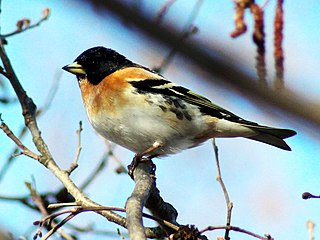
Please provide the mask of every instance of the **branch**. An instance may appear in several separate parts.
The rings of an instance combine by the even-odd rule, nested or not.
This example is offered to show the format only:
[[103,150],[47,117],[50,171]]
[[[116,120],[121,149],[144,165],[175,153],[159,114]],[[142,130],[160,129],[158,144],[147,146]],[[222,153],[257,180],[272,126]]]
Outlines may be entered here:
[[178,214],[177,210],[169,203],[165,202],[161,196],[160,197],[160,192],[156,186],[156,181],[154,181],[154,184],[151,190],[150,195],[145,205],[145,207],[149,209],[153,216],[155,216],[160,219],[165,220],[177,226],[176,228],[172,228],[172,227],[168,228],[166,223],[165,226],[161,221],[157,221],[167,233],[167,235],[169,235],[179,230],[179,226],[180,226],[176,220],[177,220]]
[[[216,179],[220,184],[223,191],[226,203],[227,209],[227,221],[226,225],[227,227],[231,225],[231,216],[232,212],[233,204],[230,200],[228,192],[226,187],[222,179],[221,174],[220,164],[219,161],[218,148],[215,142],[215,141],[214,137],[212,140],[212,144],[213,144],[216,162],[217,171],[218,175],[217,175]],[[227,240],[231,239],[229,237],[229,235],[230,229],[228,228],[226,228],[225,237],[223,237]]]
[[275,240],[268,234],[267,234],[264,236],[259,235],[241,228],[233,226],[210,226],[200,231],[200,233],[203,233],[207,231],[211,231],[224,229],[232,231],[239,232],[243,233],[261,240]]
[[9,128],[3,121],[1,118],[1,113],[0,116],[0,123],[1,121],[0,130],[1,128],[11,140],[23,151],[19,153],[25,155],[36,160],[40,159],[40,155],[37,154],[28,149],[13,133]]
[[[41,153],[41,157],[37,160],[52,172],[63,184],[66,188],[69,193],[75,198],[76,202],[85,207],[88,206],[100,206],[85,196],[82,191],[78,188],[70,178],[68,174],[59,167],[54,160],[48,147],[41,135],[41,133],[38,127],[36,119],[36,106],[31,98],[27,94],[20,83],[15,73],[8,57],[5,51],[4,46],[2,42],[0,42],[0,57],[3,63],[4,68],[6,71],[6,76],[9,80],[19,100],[22,110],[26,125],[30,132],[33,138],[33,141],[37,149]],[[108,220],[116,223],[122,226],[126,226],[126,220],[121,216],[111,211],[102,211],[100,214],[107,218]]]
[[78,139],[78,145],[75,158],[73,162],[72,161],[71,166],[65,171],[70,175],[78,166],[78,162],[81,150],[82,150],[81,143],[81,133],[83,129],[82,126],[82,121],[80,121],[79,124],[79,129],[76,131]]
[[[194,26],[194,22],[199,13],[201,6],[203,2],[202,0],[198,0],[195,4],[188,20],[186,24],[185,25],[184,29],[181,34],[181,36],[178,42],[172,48],[169,53],[163,60],[159,67],[156,67],[154,70],[160,73],[167,67],[175,55],[178,51],[178,46],[184,41],[190,37],[198,32],[198,27]],[[174,3],[172,2],[168,2],[169,6]]]
[[[47,216],[49,215],[46,208],[45,204],[42,197],[38,194],[37,190],[33,187],[31,183],[27,182],[25,183],[30,192],[33,202],[34,202],[43,216]],[[61,236],[62,237],[67,240],[73,240],[75,239],[61,229],[58,230],[58,231]],[[50,227],[54,228],[58,225],[55,222],[51,221],[50,223]]]
[[147,162],[142,162],[138,164],[133,173],[134,180],[135,182],[135,186],[134,190],[131,195],[127,200],[126,205],[127,227],[129,236],[131,240],[141,240],[146,239],[146,236],[143,224],[142,217],[142,211],[144,206],[146,202],[149,197],[151,190],[155,180],[151,175],[154,175],[153,163],[151,161]]
[[[51,224],[56,218],[61,216],[65,214],[70,214],[55,226],[55,228],[46,235],[46,238],[50,236],[61,227],[68,221],[78,214],[90,211],[95,212],[100,214],[102,210],[103,211],[116,211],[125,212],[126,209],[118,207],[107,206],[91,207],[82,207],[74,203],[61,203],[57,204],[50,204],[47,208],[55,208],[73,206],[77,206],[70,209],[66,209],[46,216],[40,220],[34,222],[34,225],[40,225],[35,237],[42,236],[42,230],[46,223]],[[153,216],[145,213],[143,213],[142,216],[153,220],[159,222],[163,225],[176,231],[180,228],[169,222]],[[163,232],[157,228],[145,228],[146,236],[153,238],[158,238],[161,236],[165,236]]]
[[23,32],[30,29],[40,26],[41,23],[48,19],[50,14],[50,10],[49,8],[45,8],[43,11],[43,16],[39,21],[34,24],[30,24],[30,20],[25,18],[24,18],[20,20],[16,23],[17,29],[14,31],[10,33],[6,34],[2,34],[0,35],[0,39],[4,39],[12,36]]

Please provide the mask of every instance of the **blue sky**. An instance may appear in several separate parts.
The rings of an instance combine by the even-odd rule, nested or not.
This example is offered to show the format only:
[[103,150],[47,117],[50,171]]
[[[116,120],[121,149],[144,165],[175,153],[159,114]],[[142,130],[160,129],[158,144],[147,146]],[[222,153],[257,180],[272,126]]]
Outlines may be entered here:
[[[249,101],[247,97],[236,93],[231,89],[208,82],[208,74],[198,70],[183,58],[176,56],[170,66],[163,74],[169,79],[202,94],[218,104],[245,118],[267,125],[295,129],[299,134],[287,141],[294,151],[287,152],[245,139],[218,139],[223,177],[234,205],[232,224],[260,234],[269,233],[277,239],[307,239],[306,220],[312,219],[319,224],[319,200],[302,201],[301,192],[308,191],[317,194],[319,189],[319,134],[311,127],[282,113]],[[90,47],[100,45],[115,49],[137,63],[150,67],[157,66],[170,50],[146,38],[108,15],[95,14],[94,9],[77,1],[12,1],[2,1],[1,30],[3,34],[13,30],[17,20],[26,17],[34,21],[40,18],[42,9],[51,8],[51,18],[39,27],[8,39],[7,51],[17,74],[27,92],[39,107],[44,102],[55,75],[65,65],[72,62],[80,53]],[[201,146],[157,161],[157,184],[163,197],[179,210],[178,221],[183,224],[194,224],[201,229],[209,225],[225,225],[225,205],[221,188],[215,179],[216,171],[212,148],[209,141]],[[90,169],[94,168],[106,149],[104,143],[94,132],[88,121],[82,105],[80,93],[74,76],[63,72],[56,96],[49,111],[38,120],[42,133],[59,165],[67,168],[74,157],[77,145],[76,131],[79,121],[83,120],[83,148],[80,159],[80,166],[72,176],[76,184],[81,184]],[[319,25],[320,14],[314,1],[298,6],[292,1],[285,1],[285,74],[287,87],[300,95],[317,102],[320,96],[319,71]],[[249,34],[234,40],[228,36],[233,29],[233,1],[205,1],[195,23],[201,31],[194,37],[204,42],[220,44],[224,49],[222,54],[231,55],[244,71],[254,74],[254,62],[255,50]],[[34,177],[39,191],[55,191],[61,184],[45,169],[35,161],[22,156],[17,158],[4,180],[0,182],[0,195],[16,195],[29,193],[23,183]],[[90,198],[104,205],[123,206],[133,187],[130,177],[114,174],[116,163],[111,160],[107,168],[86,191]],[[33,213],[18,204],[0,201],[0,226],[9,229],[17,235],[22,235],[33,228],[31,223],[41,217],[37,213]],[[173,21],[182,29],[195,1],[177,1],[165,18],[165,22]],[[23,123],[19,104],[0,105],[1,116],[14,132],[18,132]],[[273,73],[272,44],[272,32],[274,0],[266,7],[267,63],[269,78]],[[72,223],[84,226],[92,223],[99,229],[114,231],[118,227],[93,214],[75,218]],[[13,146],[5,134],[0,134],[1,164],[5,161]],[[129,151],[117,146],[115,154],[126,166],[134,155]],[[144,1],[143,9],[154,15],[165,1]],[[28,134],[23,141],[30,148],[35,149]],[[247,239],[242,235],[232,233],[232,239]],[[212,239],[224,232],[212,232],[207,235]],[[16,226],[16,219],[22,218],[26,224]],[[7,84],[9,95],[14,96],[11,87]],[[246,19],[250,22],[249,14]]]

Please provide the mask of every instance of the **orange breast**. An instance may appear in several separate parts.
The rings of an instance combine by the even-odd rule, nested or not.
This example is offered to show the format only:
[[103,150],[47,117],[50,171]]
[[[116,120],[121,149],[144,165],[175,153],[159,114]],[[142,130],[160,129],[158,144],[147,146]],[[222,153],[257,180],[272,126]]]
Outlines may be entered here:
[[[134,99],[130,99],[130,95],[127,94],[128,88],[132,88],[131,84],[125,79],[135,79],[160,78],[160,76],[141,68],[130,67],[130,68],[121,69],[109,75],[102,80],[99,84],[95,85],[86,80],[80,81],[80,87],[84,104],[87,110],[89,117],[97,114],[102,111],[108,111],[108,114],[117,114],[118,109],[130,103]],[[137,97],[135,94],[131,97]]]
[[91,84],[89,81],[85,80],[79,83],[80,85],[83,101],[89,115],[95,115],[102,111],[107,110],[110,114],[115,113],[116,115],[117,108],[127,103],[128,99],[123,97],[123,89],[129,88],[129,83],[119,76],[111,74],[102,80],[99,84],[95,85]]

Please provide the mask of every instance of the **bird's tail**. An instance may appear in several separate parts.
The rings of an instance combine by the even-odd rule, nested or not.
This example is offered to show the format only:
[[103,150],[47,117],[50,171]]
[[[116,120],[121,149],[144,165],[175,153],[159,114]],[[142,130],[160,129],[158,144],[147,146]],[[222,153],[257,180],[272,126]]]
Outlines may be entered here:
[[281,129],[262,126],[247,126],[251,129],[257,132],[258,134],[254,136],[248,137],[246,138],[250,139],[265,143],[279,148],[284,150],[291,151],[291,149],[283,139],[289,138],[290,137],[296,135],[296,132],[292,130],[288,129]]

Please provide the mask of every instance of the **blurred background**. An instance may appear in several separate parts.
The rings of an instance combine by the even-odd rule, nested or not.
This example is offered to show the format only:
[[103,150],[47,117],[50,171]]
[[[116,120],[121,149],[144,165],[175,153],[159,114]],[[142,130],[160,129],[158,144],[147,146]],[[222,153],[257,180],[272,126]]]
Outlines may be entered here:
[[[114,49],[133,61],[150,68],[159,67],[173,47],[167,43],[156,39],[140,29],[144,27],[136,25],[121,18],[112,7],[104,7],[91,1],[57,1],[35,0],[23,1],[11,0],[1,2],[1,34],[13,32],[19,19],[28,18],[34,23],[41,18],[41,11],[47,7],[51,9],[50,18],[38,27],[8,38],[6,49],[18,77],[28,94],[40,108],[44,105],[53,86],[57,85],[56,92],[49,108],[38,120],[42,134],[59,166],[67,169],[75,157],[77,146],[77,131],[80,119],[83,123],[82,150],[79,160],[79,166],[71,176],[77,185],[81,185],[94,170],[107,150],[107,146],[93,130],[87,119],[77,82],[74,76],[62,71],[61,67],[72,62],[82,52],[91,47],[100,45]],[[298,135],[287,140],[293,152],[285,151],[247,139],[217,139],[221,164],[222,175],[234,206],[231,224],[262,235],[268,233],[276,239],[309,239],[306,222],[310,219],[319,224],[319,201],[315,199],[302,200],[301,194],[306,191],[319,195],[320,148],[319,143],[319,122],[313,121],[273,104],[249,91],[229,82],[221,76],[215,76],[186,55],[178,52],[162,73],[165,77],[210,99],[217,104],[247,119],[266,125],[297,130]],[[208,141],[199,147],[162,159],[156,159],[157,171],[157,184],[163,198],[174,206],[179,212],[178,223],[183,224],[194,224],[200,229],[210,226],[224,225],[226,221],[226,205],[221,187],[215,179],[217,174],[212,144]],[[248,25],[248,33],[235,39],[229,37],[234,28],[234,1],[186,1],[176,0],[158,25],[163,28],[182,32],[191,21],[199,31],[185,40],[199,47],[201,51],[218,60],[226,61],[239,71],[254,79],[256,48],[251,39],[253,28],[252,16],[248,11],[245,18]],[[284,30],[285,86],[295,99],[301,99],[305,102],[317,104],[320,99],[319,69],[320,33],[318,26],[320,15],[317,1],[301,2],[285,1],[284,8],[285,19]],[[54,192],[62,187],[61,183],[46,169],[36,161],[24,156],[14,158],[6,172],[0,176],[0,227],[11,232],[16,236],[31,238],[37,229],[32,223],[42,217],[38,212],[31,210],[20,203],[5,198],[27,196],[29,192],[24,182],[35,181],[38,192]],[[125,174],[118,174],[114,171],[120,164],[111,157],[103,170],[84,191],[93,200],[103,205],[123,207],[134,186],[133,181]],[[70,221],[73,225],[94,230],[77,235],[82,239],[119,238],[108,232],[115,232],[118,227],[93,213],[84,213]],[[273,23],[276,1],[269,1],[265,7],[266,59],[268,88],[272,88],[274,75],[273,44]],[[156,20],[160,9],[170,1],[162,0],[151,1],[147,0],[133,1],[117,1],[147,19]],[[21,108],[16,100],[0,104],[2,118],[15,134],[19,133],[24,123]],[[15,145],[4,133],[0,133],[0,168],[5,167]],[[115,147],[114,154],[125,166],[131,162],[134,153],[120,147]],[[12,100],[15,95],[9,82],[1,76],[0,97]],[[22,138],[25,145],[36,152],[29,133]],[[211,239],[224,235],[223,230],[205,233]],[[231,231],[231,239],[246,239],[251,237]],[[319,110],[313,114],[319,120]],[[301,105],[307,111],[309,105]],[[262,5],[265,1],[256,1]]]

